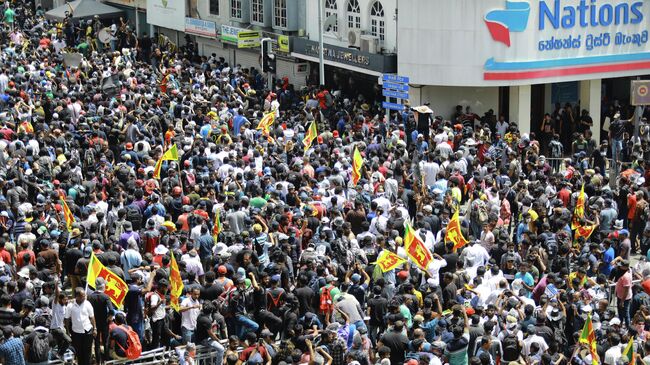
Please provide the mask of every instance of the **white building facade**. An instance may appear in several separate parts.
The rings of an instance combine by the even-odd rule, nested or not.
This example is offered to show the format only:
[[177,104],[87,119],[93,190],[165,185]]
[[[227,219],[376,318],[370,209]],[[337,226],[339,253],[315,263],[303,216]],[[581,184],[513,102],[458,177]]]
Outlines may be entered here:
[[[446,117],[451,114],[455,105],[471,106],[478,115],[490,109],[503,114],[512,122],[517,122],[522,132],[536,131],[545,112],[551,112],[556,102],[580,103],[580,108],[589,111],[595,123],[600,122],[603,111],[602,100],[629,97],[629,79],[650,73],[650,45],[648,37],[648,20],[650,16],[650,1],[594,0],[411,0],[399,4],[399,23],[397,31],[399,75],[409,76],[411,85],[410,96],[411,104],[430,103],[435,112]],[[592,128],[595,138],[599,141],[600,128]]]

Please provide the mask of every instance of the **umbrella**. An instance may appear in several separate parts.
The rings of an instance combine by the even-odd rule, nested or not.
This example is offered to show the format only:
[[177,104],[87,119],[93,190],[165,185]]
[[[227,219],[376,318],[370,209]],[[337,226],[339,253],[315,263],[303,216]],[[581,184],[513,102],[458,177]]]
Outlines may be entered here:
[[433,112],[428,106],[424,105],[413,108],[411,109],[418,112],[418,113],[427,114],[433,114]]

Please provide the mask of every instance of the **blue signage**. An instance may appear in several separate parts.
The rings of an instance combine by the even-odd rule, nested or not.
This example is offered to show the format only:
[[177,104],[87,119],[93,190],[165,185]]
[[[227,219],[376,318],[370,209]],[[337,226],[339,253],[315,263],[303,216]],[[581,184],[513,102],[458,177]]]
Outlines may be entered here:
[[592,27],[616,25],[638,24],[642,23],[644,16],[641,10],[644,3],[641,1],[629,4],[625,1],[615,5],[609,4],[595,5],[596,0],[591,0],[589,5],[587,0],[581,0],[578,6],[567,6],[561,7],[561,0],[554,0],[553,5],[549,6],[545,1],[539,1],[539,30],[545,30],[547,20],[554,29],[558,29],[561,27],[565,29],[570,29],[579,24],[580,27],[584,28],[589,26]]
[[391,110],[402,111],[405,109],[405,106],[401,104],[387,102],[383,101],[385,102],[382,102],[382,107],[385,109]]
[[404,83],[409,83],[409,78],[405,76],[394,75],[388,74],[384,74],[382,78],[383,82],[387,82]]
[[408,84],[395,83],[391,82],[384,82],[382,86],[384,90],[385,89],[388,89],[400,91],[408,92],[409,88]]
[[388,97],[396,98],[401,99],[407,99],[409,98],[409,94],[405,92],[393,91],[384,89],[382,92],[383,96]]

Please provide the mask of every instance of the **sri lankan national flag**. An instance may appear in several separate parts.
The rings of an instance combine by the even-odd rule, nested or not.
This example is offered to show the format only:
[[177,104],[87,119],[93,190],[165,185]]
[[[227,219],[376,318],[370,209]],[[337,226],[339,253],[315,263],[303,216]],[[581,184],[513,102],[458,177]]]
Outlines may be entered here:
[[577,230],[580,225],[580,219],[584,218],[585,212],[585,203],[584,182],[581,189],[581,190],[576,202],[572,219],[571,228],[573,230]]
[[180,308],[180,303],[179,299],[182,293],[184,287],[177,262],[172,251],[171,250],[170,275],[170,305],[175,311],[179,312]]
[[382,272],[386,272],[394,269],[404,263],[406,260],[400,257],[396,254],[387,250],[383,250],[377,259],[376,264],[378,265]]
[[433,259],[431,252],[426,247],[422,241],[417,235],[415,231],[407,221],[404,224],[405,229],[404,238],[404,246],[408,256],[417,266],[423,270],[425,270],[429,264]]
[[88,265],[87,282],[88,286],[96,289],[96,279],[102,277],[106,282],[106,287],[104,292],[111,300],[114,305],[119,308],[122,308],[125,297],[128,292],[128,285],[117,275],[104,266],[97,258],[94,253],[91,253],[90,261]]
[[459,212],[457,208],[456,211],[447,226],[445,236],[445,242],[449,241],[454,243],[454,250],[464,247],[468,242],[462,234],[460,222],[459,217]]
[[356,145],[353,153],[352,166],[352,182],[355,187],[361,179],[361,172],[363,165],[363,159]]
[[61,192],[59,196],[61,202],[63,213],[66,224],[67,229],[69,232],[72,231],[72,225],[74,224],[75,220],[73,215],[65,199],[65,197]]
[[628,359],[628,364],[630,365],[634,365],[635,363],[636,354],[634,350],[634,337],[631,337],[625,349],[622,354],[622,355],[627,357]]
[[154,178],[159,179],[160,179],[160,175],[163,161],[178,160],[178,152],[177,145],[175,144],[165,152],[160,158],[157,162],[154,168],[154,175],[153,173]]
[[257,126],[256,129],[261,130],[264,135],[268,136],[270,133],[270,127],[274,124],[275,120],[275,112],[272,111],[264,115],[264,116],[260,121]]
[[312,121],[306,134],[303,140],[304,150],[305,153],[310,148],[312,144],[314,139],[316,139],[318,135],[317,126],[315,121]]
[[222,226],[220,216],[220,212],[217,208],[217,210],[216,214],[212,232],[215,242],[217,242],[219,234],[222,232]]
[[587,240],[589,239],[591,235],[595,230],[597,226],[595,225],[579,225],[576,229],[574,235],[574,241],[577,241],[580,237],[584,237],[586,241]]
[[580,343],[588,344],[592,360],[592,365],[599,365],[599,360],[597,350],[596,336],[593,328],[591,314],[588,314],[587,320],[586,320],[581,333],[579,340]]

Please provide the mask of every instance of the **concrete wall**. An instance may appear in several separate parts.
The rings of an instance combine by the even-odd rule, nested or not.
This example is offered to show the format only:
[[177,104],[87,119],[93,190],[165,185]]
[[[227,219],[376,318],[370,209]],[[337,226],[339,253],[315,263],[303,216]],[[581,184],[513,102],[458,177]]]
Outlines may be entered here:
[[426,103],[430,103],[430,107],[434,112],[435,115],[440,115],[447,119],[449,119],[455,110],[455,105],[470,106],[473,112],[481,116],[491,108],[498,114],[498,108],[499,96],[497,87],[474,88],[469,87],[425,86],[420,88],[411,87],[410,92],[410,100],[412,107]]

